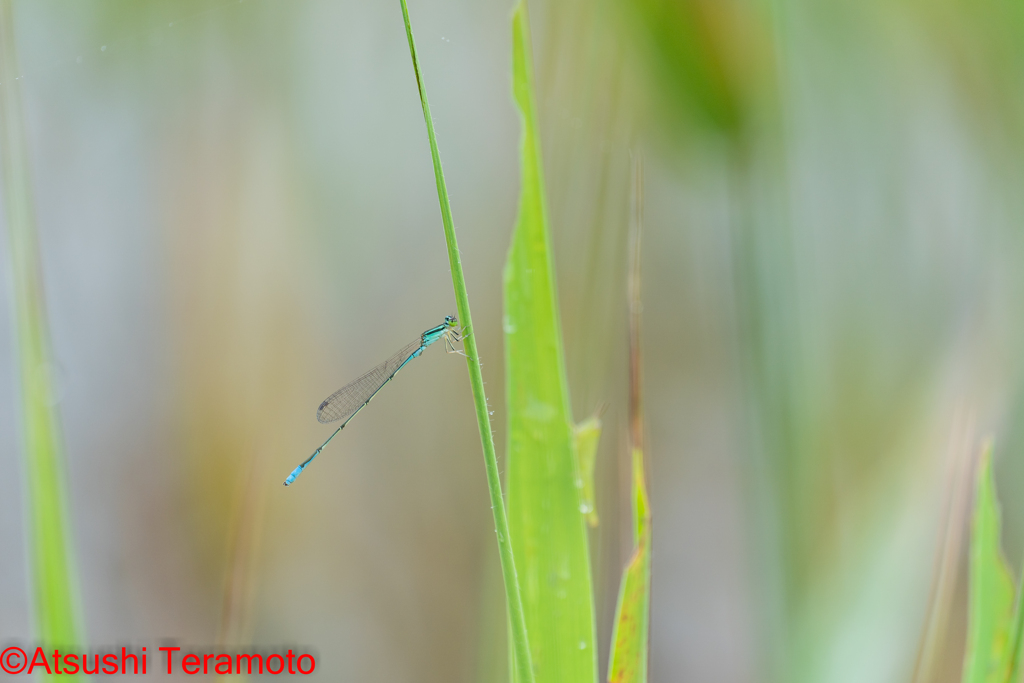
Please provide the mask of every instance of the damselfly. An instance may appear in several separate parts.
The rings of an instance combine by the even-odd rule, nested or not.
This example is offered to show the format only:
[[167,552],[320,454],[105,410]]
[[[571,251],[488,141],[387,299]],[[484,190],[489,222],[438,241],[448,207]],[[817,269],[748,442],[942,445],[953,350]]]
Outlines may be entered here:
[[362,408],[366,406],[381,388],[386,384],[411,360],[421,355],[428,346],[443,338],[448,352],[456,352],[454,344],[462,338],[455,328],[458,321],[456,315],[447,316],[442,324],[425,331],[414,341],[409,343],[389,358],[365,374],[338,390],[321,403],[317,412],[318,421],[325,424],[340,420],[344,421],[311,456],[291,472],[284,482],[285,486],[291,485],[303,471]]

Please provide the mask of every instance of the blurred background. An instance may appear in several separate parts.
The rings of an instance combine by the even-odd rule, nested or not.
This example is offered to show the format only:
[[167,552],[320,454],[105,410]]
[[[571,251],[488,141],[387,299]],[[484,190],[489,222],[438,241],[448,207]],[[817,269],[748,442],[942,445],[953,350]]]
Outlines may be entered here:
[[[910,681],[921,645],[950,490],[950,467],[992,433],[1010,564],[1024,553],[1024,395],[1021,372],[1024,234],[1024,11],[1000,1],[533,0],[531,10],[552,230],[573,406],[577,420],[607,405],[597,468],[599,528],[590,534],[603,672],[620,572],[632,546],[625,499],[626,267],[631,149],[645,157],[644,332],[648,458],[654,525],[651,672],[652,681]],[[313,418],[321,399],[455,310],[427,142],[397,2],[230,0],[48,0],[13,3],[45,290],[66,456],[78,579],[88,643],[295,644],[317,653],[319,680],[364,681],[504,681],[504,615],[489,504],[464,361],[433,348],[383,393],[293,488],[279,482],[330,433]],[[410,6],[453,205],[500,452],[504,450],[501,272],[517,203],[519,126],[510,95],[509,2],[413,1]],[[32,636],[11,277],[0,285],[0,638]],[[929,681],[958,681],[965,629],[963,550],[949,618]],[[9,241],[0,239],[0,269],[9,272]]]

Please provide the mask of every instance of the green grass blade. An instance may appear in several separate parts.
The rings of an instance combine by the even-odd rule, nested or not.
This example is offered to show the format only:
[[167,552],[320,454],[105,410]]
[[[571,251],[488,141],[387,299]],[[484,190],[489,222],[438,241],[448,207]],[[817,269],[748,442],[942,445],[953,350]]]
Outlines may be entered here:
[[981,457],[978,468],[971,536],[969,590],[969,615],[968,638],[964,662],[963,683],[1005,683],[1008,673],[1007,658],[1014,597],[1014,588],[1010,571],[1001,551],[1000,540],[1000,515],[991,468],[991,444],[987,444]]
[[1004,670],[1008,673],[1005,678],[1006,683],[1021,681],[1021,662],[1022,646],[1024,646],[1024,610],[1021,603],[1024,596],[1024,575],[1022,575],[1021,582],[1018,587],[1016,604],[1011,622],[1009,637],[1010,649],[1005,658]]
[[473,327],[465,279],[455,233],[453,219],[427,96],[416,49],[406,0],[400,0],[409,47],[428,135],[458,314],[461,323],[468,368],[484,458],[486,474],[498,545],[510,624],[509,631],[517,661],[528,663],[520,680],[527,683],[533,682],[530,648],[505,506],[503,499],[478,349]]
[[644,476],[643,453],[638,449],[632,449],[633,477],[633,508],[636,536],[634,553],[623,574],[617,605],[608,678],[611,683],[647,683],[647,663],[650,595],[650,513]]
[[602,427],[600,418],[595,415],[588,418],[575,426],[574,431],[578,470],[579,474],[578,487],[580,491],[580,510],[584,515],[589,526],[593,528],[598,526],[599,519],[595,504],[594,481],[595,463]]
[[513,546],[520,570],[519,579],[530,637],[535,677],[539,683],[591,683],[596,680],[595,626],[586,531],[580,508],[574,438],[548,230],[539,135],[536,120],[529,25],[526,4],[520,0],[513,14],[513,92],[521,114],[521,193],[516,225],[504,273],[506,364],[508,402],[508,504]]
[[[27,149],[18,76],[10,0],[0,0],[0,155],[2,159],[4,199],[11,250],[11,265],[15,303],[14,307],[21,389],[21,411],[28,491],[30,563],[33,586],[36,637],[45,645],[71,647],[79,645],[79,616],[67,512],[65,469],[49,373],[50,361],[48,332],[46,327]],[[77,680],[77,676],[60,675],[60,680]]]

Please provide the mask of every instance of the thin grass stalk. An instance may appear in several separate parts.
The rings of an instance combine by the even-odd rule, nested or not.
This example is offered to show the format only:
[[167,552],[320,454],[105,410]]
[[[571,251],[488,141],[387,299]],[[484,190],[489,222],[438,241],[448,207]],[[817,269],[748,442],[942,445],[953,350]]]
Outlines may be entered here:
[[[29,552],[33,598],[35,635],[44,646],[70,648],[79,645],[80,621],[72,550],[67,514],[65,471],[58,417],[51,384],[50,342],[46,323],[41,271],[31,187],[29,161],[14,37],[11,0],[0,0],[0,161],[3,173],[3,191],[9,237],[19,369],[29,524]],[[62,679],[79,680],[78,676],[61,675]]]
[[406,0],[400,0],[412,61],[428,135],[459,320],[462,326],[467,363],[484,458],[487,479],[498,544],[509,615],[510,633],[518,669],[523,681],[531,683],[534,679],[525,618],[509,533],[507,519],[482,375],[482,369],[473,328],[467,290],[459,251],[431,113],[418,59]]
[[642,392],[641,305],[641,250],[643,219],[643,199],[644,177],[643,158],[639,152],[634,152],[632,177],[633,185],[632,200],[633,218],[630,239],[630,260],[628,282],[629,312],[629,368],[630,388],[629,399],[630,445],[631,449],[643,452],[645,448],[644,437]]
[[645,479],[644,456],[644,427],[642,393],[641,310],[641,255],[643,212],[643,159],[637,152],[633,158],[632,223],[630,233],[630,251],[628,283],[630,384],[629,397],[629,433],[633,535],[633,554],[623,573],[617,605],[608,672],[609,683],[646,683],[648,666],[650,595],[651,515]]
[[[252,606],[257,573],[256,566],[261,543],[267,489],[263,475],[265,462],[261,452],[260,457],[249,460],[247,479],[239,494],[239,500],[236,504],[230,534],[220,626],[218,631],[217,646],[223,650],[240,647],[251,641],[252,629]],[[217,681],[237,680],[246,681],[248,677],[221,675],[216,677]]]
[[973,418],[958,417],[955,421],[950,440],[943,505],[944,515],[934,561],[932,583],[924,629],[919,646],[913,674],[911,683],[928,683],[935,679],[946,638],[958,574],[963,540],[966,534],[975,465],[974,434]]

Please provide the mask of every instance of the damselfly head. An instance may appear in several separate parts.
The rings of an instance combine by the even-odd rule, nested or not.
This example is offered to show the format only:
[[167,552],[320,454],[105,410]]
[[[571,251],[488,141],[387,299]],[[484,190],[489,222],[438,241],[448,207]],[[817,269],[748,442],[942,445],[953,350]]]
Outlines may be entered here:
[[447,327],[451,327],[457,324],[458,320],[457,316],[453,315],[449,315],[445,317],[445,323],[444,323]]

